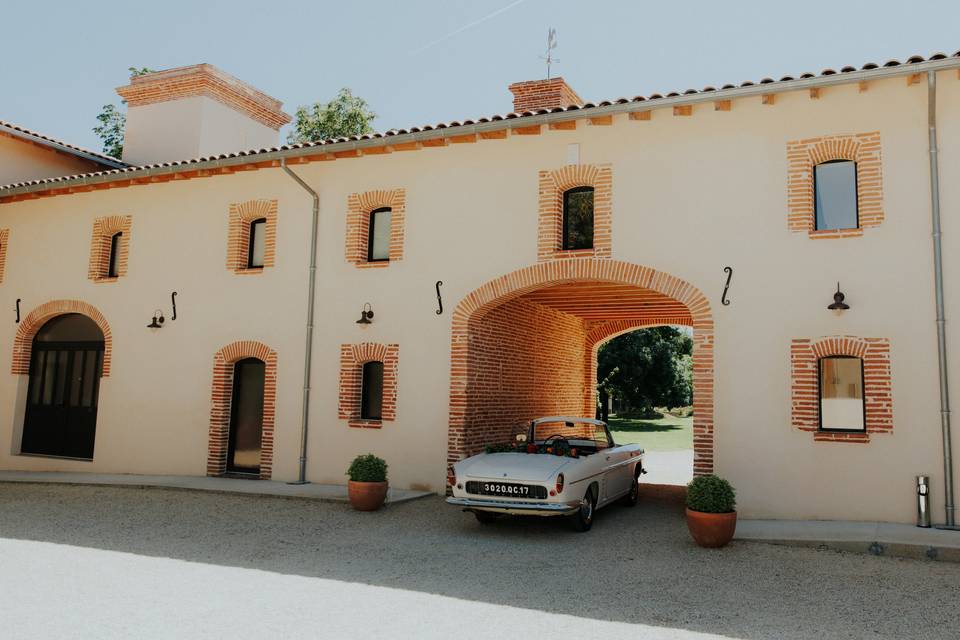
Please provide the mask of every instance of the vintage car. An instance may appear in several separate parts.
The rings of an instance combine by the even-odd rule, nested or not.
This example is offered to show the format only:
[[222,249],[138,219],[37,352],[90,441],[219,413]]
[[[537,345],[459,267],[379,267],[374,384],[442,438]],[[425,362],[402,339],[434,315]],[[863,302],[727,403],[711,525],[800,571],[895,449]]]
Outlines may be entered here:
[[532,420],[526,434],[518,434],[516,443],[489,446],[487,452],[464,459],[449,468],[447,481],[452,493],[447,502],[474,513],[480,523],[489,523],[504,515],[569,516],[576,530],[589,531],[596,510],[618,500],[631,507],[637,503],[640,477],[643,471],[643,448],[638,444],[616,445],[605,422],[592,419],[562,416],[552,416]]

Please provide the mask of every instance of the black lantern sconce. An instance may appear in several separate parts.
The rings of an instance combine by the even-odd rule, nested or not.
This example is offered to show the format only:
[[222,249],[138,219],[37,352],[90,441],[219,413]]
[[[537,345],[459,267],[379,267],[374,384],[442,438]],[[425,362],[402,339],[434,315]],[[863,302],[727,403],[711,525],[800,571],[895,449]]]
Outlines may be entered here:
[[372,323],[371,320],[374,316],[370,303],[365,303],[363,308],[361,312],[361,317],[355,323],[363,325],[368,325]]
[[827,308],[834,311],[844,310],[848,310],[850,306],[844,302],[845,295],[841,292],[839,282],[837,284],[837,291],[833,296],[834,302],[830,304]]
[[164,315],[160,309],[156,309],[154,312],[151,323],[147,325],[147,328],[156,329],[162,328],[165,321]]

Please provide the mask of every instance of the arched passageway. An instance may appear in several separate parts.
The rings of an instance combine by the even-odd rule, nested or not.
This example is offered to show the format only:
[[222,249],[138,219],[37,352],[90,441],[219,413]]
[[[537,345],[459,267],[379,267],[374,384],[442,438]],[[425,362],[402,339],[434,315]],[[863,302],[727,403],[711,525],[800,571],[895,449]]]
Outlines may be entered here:
[[681,279],[648,267],[611,260],[567,259],[530,266],[490,281],[466,296],[453,312],[451,341],[451,377],[448,443],[448,459],[451,463],[481,450],[487,443],[508,440],[530,419],[544,415],[593,416],[595,405],[596,351],[599,345],[617,335],[636,328],[668,324],[693,327],[694,475],[713,472],[714,423],[713,418],[713,320],[708,302],[700,291]]

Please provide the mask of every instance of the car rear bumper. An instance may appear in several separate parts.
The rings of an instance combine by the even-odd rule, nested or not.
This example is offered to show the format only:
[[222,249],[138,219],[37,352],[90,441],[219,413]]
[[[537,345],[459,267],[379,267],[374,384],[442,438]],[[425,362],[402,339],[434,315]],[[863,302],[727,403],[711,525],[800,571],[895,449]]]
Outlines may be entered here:
[[579,502],[571,504],[564,503],[527,502],[505,501],[487,498],[470,498],[453,496],[446,499],[447,503],[472,511],[484,511],[518,515],[537,515],[541,516],[566,515],[576,512],[579,507]]

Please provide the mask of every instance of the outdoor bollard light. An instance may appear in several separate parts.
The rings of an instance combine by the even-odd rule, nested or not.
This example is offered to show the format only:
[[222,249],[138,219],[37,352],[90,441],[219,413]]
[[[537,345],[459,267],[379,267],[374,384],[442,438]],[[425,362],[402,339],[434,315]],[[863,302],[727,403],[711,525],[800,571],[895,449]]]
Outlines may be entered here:
[[374,315],[370,303],[365,303],[362,311],[360,319],[356,321],[357,324],[366,325],[371,324],[371,320]]
[[917,490],[917,527],[930,528],[931,526],[929,482],[929,476],[923,475],[916,476]]
[[157,308],[154,312],[151,323],[146,326],[152,329],[157,329],[162,328],[165,319],[161,310]]
[[833,296],[834,302],[826,307],[830,310],[847,310],[851,307],[844,302],[845,296],[840,290],[840,286],[838,281],[837,286],[837,291]]

